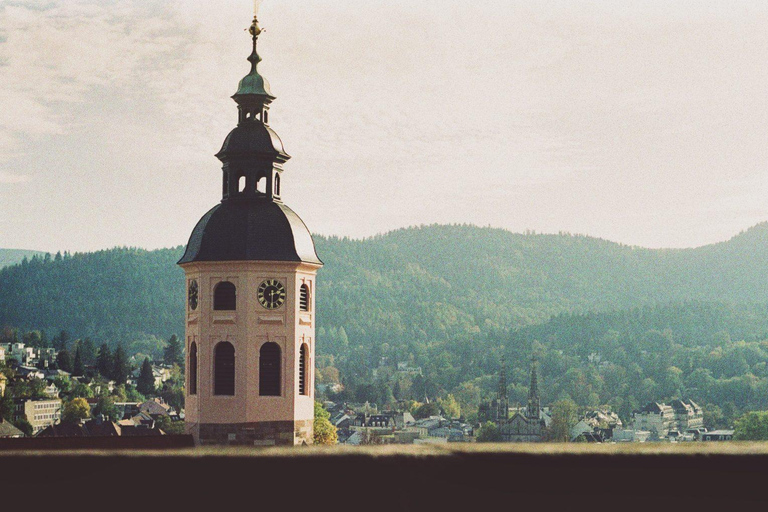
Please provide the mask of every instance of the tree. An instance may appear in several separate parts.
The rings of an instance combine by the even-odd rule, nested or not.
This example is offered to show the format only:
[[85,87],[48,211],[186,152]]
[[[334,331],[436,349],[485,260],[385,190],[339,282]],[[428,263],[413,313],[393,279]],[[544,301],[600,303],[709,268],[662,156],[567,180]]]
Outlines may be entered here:
[[84,366],[93,365],[96,363],[97,353],[96,349],[91,339],[86,337],[79,346],[81,350],[82,359]]
[[120,415],[120,409],[115,404],[115,400],[110,396],[101,396],[94,410],[94,414],[103,416],[107,418],[111,421],[118,421],[122,419]]
[[72,374],[73,369],[73,365],[71,356],[69,352],[65,349],[58,351],[56,362],[58,369]]
[[87,402],[84,398],[76,398],[70,401],[65,402],[62,411],[62,416],[61,421],[64,423],[76,423],[90,417],[90,408]]
[[120,344],[115,352],[113,360],[112,379],[118,384],[124,384],[127,382],[129,371],[129,365],[128,360],[122,345]]
[[0,396],[0,418],[10,422],[13,418],[14,410],[14,403],[13,398],[10,393],[6,392],[5,394]]
[[501,436],[497,425],[493,422],[488,421],[482,425],[478,433],[477,438],[477,442],[497,442],[501,441]]
[[313,424],[314,435],[313,440],[314,444],[319,445],[335,445],[338,441],[337,434],[337,430],[335,426],[330,423],[330,414],[319,402],[315,402],[314,411],[315,409],[315,416]]
[[441,410],[440,405],[436,402],[429,402],[431,403],[426,403],[418,407],[414,413],[414,417],[417,419],[421,419],[426,418],[433,416],[439,415]]
[[25,436],[30,437],[33,435],[33,427],[25,417],[21,417],[14,422],[13,421],[14,426],[24,433]]
[[54,348],[59,351],[65,349],[67,345],[70,340],[70,336],[65,330],[61,330],[59,334],[55,336],[52,341]]
[[174,333],[168,340],[168,345],[164,349],[164,360],[165,364],[170,365],[178,364],[179,366],[183,366],[184,362],[183,349],[182,343]]
[[181,435],[185,434],[185,426],[183,421],[174,421],[168,416],[160,416],[156,421],[155,425],[164,432],[169,435]]
[[573,400],[567,399],[556,401],[552,408],[552,421],[546,436],[547,440],[553,442],[567,442],[570,438],[570,430],[578,421],[578,406]]
[[151,395],[155,394],[155,384],[152,366],[147,356],[144,360],[137,383],[137,390],[144,395]]
[[105,343],[100,347],[96,362],[98,372],[104,377],[108,379],[112,378],[113,362],[113,358],[110,350],[107,344]]
[[73,370],[72,374],[75,376],[83,376],[85,372],[82,356],[81,348],[78,344],[78,346],[75,353],[75,357],[73,366]]
[[69,394],[70,398],[93,398],[94,394],[93,389],[84,383],[78,382],[72,388]]
[[459,404],[455,398],[453,394],[448,394],[446,398],[438,400],[443,412],[448,418],[453,419],[458,419],[461,415],[461,408]]
[[763,441],[768,440],[768,411],[750,411],[739,418],[735,421],[734,430],[735,430],[733,440]]

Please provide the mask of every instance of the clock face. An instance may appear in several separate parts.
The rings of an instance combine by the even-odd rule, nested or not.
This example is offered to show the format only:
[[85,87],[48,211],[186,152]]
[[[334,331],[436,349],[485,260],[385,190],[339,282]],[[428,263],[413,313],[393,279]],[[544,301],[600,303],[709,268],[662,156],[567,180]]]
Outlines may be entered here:
[[263,307],[270,310],[279,308],[285,302],[286,294],[284,285],[276,279],[270,279],[261,283],[258,289],[258,300]]
[[191,310],[196,310],[198,303],[198,284],[196,280],[192,280],[189,285],[188,292],[188,303]]

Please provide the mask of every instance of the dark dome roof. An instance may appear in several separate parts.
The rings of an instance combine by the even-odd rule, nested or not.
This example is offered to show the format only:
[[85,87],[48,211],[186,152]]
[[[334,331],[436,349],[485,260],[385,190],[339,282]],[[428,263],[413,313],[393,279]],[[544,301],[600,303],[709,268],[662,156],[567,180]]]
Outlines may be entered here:
[[283,261],[322,264],[317,255],[312,237],[304,222],[289,208],[283,204],[260,198],[231,198],[216,206],[204,215],[193,230],[184,255],[178,263],[181,264],[199,261]]
[[229,133],[225,140],[221,149],[216,155],[220,159],[224,160],[233,156],[248,156],[259,154],[272,158],[278,157],[277,159],[287,160],[291,157],[286,153],[282,142],[279,136],[269,127],[259,122],[248,122],[238,126]]

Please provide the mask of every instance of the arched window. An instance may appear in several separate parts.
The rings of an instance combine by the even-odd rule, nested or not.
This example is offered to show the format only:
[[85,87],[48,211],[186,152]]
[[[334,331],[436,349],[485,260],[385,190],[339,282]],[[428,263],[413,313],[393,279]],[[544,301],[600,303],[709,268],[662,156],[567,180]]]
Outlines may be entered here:
[[302,284],[300,288],[299,301],[300,311],[309,311],[310,299],[309,288],[307,284]]
[[309,357],[308,352],[308,348],[306,344],[302,344],[300,348],[299,359],[299,395],[308,395],[308,359]]
[[268,342],[263,345],[260,350],[259,375],[259,394],[262,396],[280,396],[280,381],[281,377],[280,364],[281,353],[280,348],[276,343]]
[[246,184],[246,180],[245,176],[241,176],[238,181],[238,192],[242,193],[243,192],[245,191]]
[[274,176],[274,195],[276,196],[280,196],[280,175],[276,173]]
[[228,281],[224,281],[217,284],[214,290],[214,310],[236,310],[236,288],[234,284]]
[[235,350],[233,345],[228,342],[221,342],[216,345],[214,352],[214,395],[227,395],[231,396],[235,394]]
[[263,177],[257,180],[255,189],[257,193],[262,194],[266,194],[266,181],[267,181],[265,177]]
[[195,342],[192,342],[190,346],[189,355],[188,371],[189,373],[189,395],[197,395],[197,369],[198,365],[197,354],[197,346]]

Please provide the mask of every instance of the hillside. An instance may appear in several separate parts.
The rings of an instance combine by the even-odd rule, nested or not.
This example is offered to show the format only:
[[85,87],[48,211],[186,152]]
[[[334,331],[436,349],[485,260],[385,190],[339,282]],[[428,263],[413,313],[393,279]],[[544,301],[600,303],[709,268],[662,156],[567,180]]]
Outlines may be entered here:
[[37,251],[12,249],[0,249],[0,269],[4,268],[4,267],[21,263],[25,257],[30,259],[36,255],[40,257],[44,257],[44,253]]
[[[316,237],[318,253],[325,263],[318,284],[318,378],[332,383],[337,368],[346,387],[344,398],[385,402],[395,397],[421,398],[454,392],[468,412],[476,408],[479,397],[492,393],[502,353],[508,358],[512,399],[525,400],[528,360],[534,352],[541,358],[542,393],[546,401],[571,396],[581,405],[611,404],[625,415],[644,400],[687,395],[724,408],[722,423],[744,407],[765,405],[768,394],[768,349],[762,341],[768,334],[768,224],[760,224],[723,243],[685,250],[653,250],[627,246],[585,236],[517,234],[502,230],[467,226],[432,226],[404,229],[362,240]],[[115,344],[183,332],[183,272],[175,265],[183,247],[151,251],[127,248],[33,260],[0,270],[0,325],[46,330],[50,334],[64,329],[74,337],[88,336]],[[424,378],[402,380],[391,369],[400,360],[424,368]],[[156,341],[143,344],[149,352],[158,350]]]
[[[326,264],[320,273],[318,298],[319,322],[321,327],[344,327],[348,336],[382,342],[399,337],[447,336],[454,332],[490,331],[539,323],[558,313],[626,309],[642,305],[694,300],[768,303],[768,224],[760,224],[724,243],[686,250],[652,250],[626,246],[585,236],[517,234],[502,230],[467,226],[433,226],[404,229],[364,240],[316,237],[318,252]],[[166,336],[183,331],[183,273],[175,264],[183,247],[153,251],[123,248],[68,256],[46,262],[40,259],[0,271],[0,325],[70,331],[73,335],[106,338],[142,333]]]

